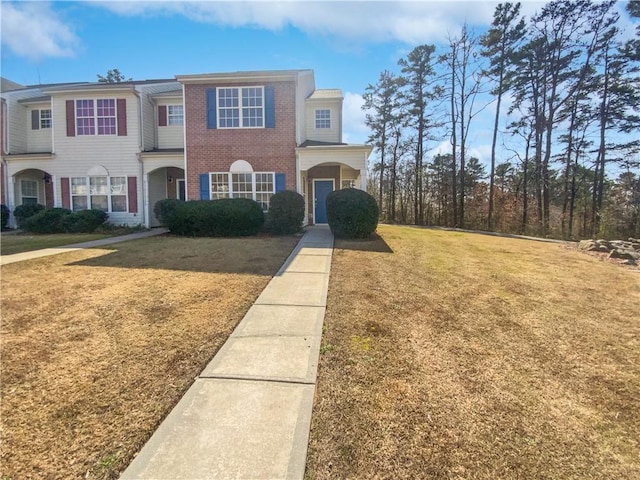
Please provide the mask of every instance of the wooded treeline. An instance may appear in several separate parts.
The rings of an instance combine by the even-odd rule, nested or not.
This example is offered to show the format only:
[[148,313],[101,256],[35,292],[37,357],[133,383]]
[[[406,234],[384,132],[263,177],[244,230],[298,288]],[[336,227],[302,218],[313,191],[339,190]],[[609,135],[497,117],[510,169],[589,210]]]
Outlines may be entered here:
[[[440,51],[433,45],[419,45],[398,62],[399,72],[384,70],[375,84],[368,85],[364,95],[367,124],[372,131],[369,141],[375,148],[375,161],[369,177],[369,189],[379,202],[382,221],[481,229],[564,238],[640,236],[640,26],[631,40],[623,38],[614,1],[553,0],[530,18],[522,17],[519,3],[501,3],[496,7],[491,28],[479,36],[465,25]],[[473,136],[480,129],[491,129],[491,154],[487,167],[470,154],[473,149],[490,141]],[[640,18],[640,0],[625,3],[631,18]],[[438,145],[441,153],[429,155]]]

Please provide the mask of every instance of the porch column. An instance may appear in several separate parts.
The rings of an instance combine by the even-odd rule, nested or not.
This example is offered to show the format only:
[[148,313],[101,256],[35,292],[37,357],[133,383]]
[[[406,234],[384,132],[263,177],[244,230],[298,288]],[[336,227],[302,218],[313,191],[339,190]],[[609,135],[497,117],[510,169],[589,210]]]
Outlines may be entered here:
[[143,197],[142,201],[143,213],[143,223],[146,228],[150,228],[150,220],[149,215],[150,217],[149,206],[149,176],[147,172],[143,176]]
[[[15,208],[16,204],[15,191],[15,185],[16,179],[13,174],[9,177],[8,186],[8,191],[6,195],[6,199],[8,207],[12,213],[10,217],[10,221],[9,224],[12,228],[16,228],[17,226],[15,222],[15,217],[13,216],[13,212]],[[6,174],[9,175],[8,168]]]

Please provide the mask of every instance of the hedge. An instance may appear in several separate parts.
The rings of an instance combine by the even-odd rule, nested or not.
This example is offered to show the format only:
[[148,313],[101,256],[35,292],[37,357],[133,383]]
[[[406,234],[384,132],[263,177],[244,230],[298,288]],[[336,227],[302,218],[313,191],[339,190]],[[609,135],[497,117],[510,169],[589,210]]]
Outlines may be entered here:
[[379,216],[379,210],[375,198],[364,191],[352,188],[332,191],[327,197],[326,201],[328,222],[332,233],[338,238],[368,238],[376,229]]
[[39,204],[23,204],[25,205],[20,205],[15,208],[13,214],[17,224],[18,228],[23,228],[29,218],[44,210],[46,206]]
[[302,223],[304,219],[304,213],[305,206],[304,197],[295,191],[287,190],[283,190],[273,195],[270,200],[267,222],[268,230],[276,234],[291,234],[299,232],[302,228]]
[[163,199],[155,203],[153,210],[155,216],[161,224],[165,224],[168,216],[176,209],[179,204],[185,203],[181,200],[175,199]]
[[205,200],[182,202],[165,218],[165,224],[171,233],[187,236],[219,236],[223,237],[236,236],[246,236],[255,235],[260,232],[265,220],[261,206],[254,200],[242,198],[234,199]]
[[28,218],[24,224],[24,229],[32,233],[46,234],[61,233],[92,233],[100,226],[106,222],[108,218],[108,213],[95,209],[73,212],[64,208],[47,208]]
[[0,220],[0,229],[3,230],[7,229],[9,219],[10,215],[10,211],[8,207],[4,204],[0,204],[1,219]]

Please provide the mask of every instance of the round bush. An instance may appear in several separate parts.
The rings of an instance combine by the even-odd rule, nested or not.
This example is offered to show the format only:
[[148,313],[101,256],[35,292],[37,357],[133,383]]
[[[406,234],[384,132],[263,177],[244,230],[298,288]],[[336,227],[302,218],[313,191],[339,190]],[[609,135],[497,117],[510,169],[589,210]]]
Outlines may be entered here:
[[376,229],[379,216],[379,210],[375,198],[362,190],[350,188],[331,192],[326,199],[328,223],[332,232],[337,238],[368,238]]
[[67,221],[66,218],[71,215],[71,211],[63,208],[48,208],[50,209],[45,209],[26,219],[24,227],[27,231],[34,233],[48,234],[53,233],[62,233],[66,231],[65,226]]
[[5,230],[7,228],[10,215],[10,211],[8,207],[4,204],[0,204],[0,209],[1,215],[0,226],[1,230]]
[[39,204],[26,204],[15,207],[13,214],[18,227],[21,228],[25,227],[26,220],[40,212],[44,210],[46,206]]
[[108,218],[108,214],[101,210],[92,209],[75,212],[65,217],[62,226],[65,232],[74,233],[91,233],[106,222]]
[[179,204],[184,203],[182,200],[174,199],[165,199],[157,201],[154,207],[153,211],[155,216],[162,225],[166,224],[166,219],[176,208]]
[[299,232],[302,227],[302,223],[304,219],[304,213],[305,205],[303,196],[294,191],[288,190],[284,190],[273,195],[270,200],[269,209],[267,217],[268,227],[271,232],[278,234],[291,234]]
[[238,198],[236,199],[224,199],[182,202],[171,212],[167,215],[165,222],[168,229],[174,234],[190,236],[244,236],[257,235],[264,223],[264,214],[260,205],[251,199]]

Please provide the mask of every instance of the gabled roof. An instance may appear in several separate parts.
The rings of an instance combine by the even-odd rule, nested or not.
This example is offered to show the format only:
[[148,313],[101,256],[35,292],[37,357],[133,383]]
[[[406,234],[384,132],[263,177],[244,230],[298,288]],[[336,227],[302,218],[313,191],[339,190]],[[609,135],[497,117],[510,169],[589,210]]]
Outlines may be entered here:
[[18,103],[25,104],[44,102],[47,102],[51,100],[51,96],[40,96],[36,97],[31,97],[25,98],[18,100]]
[[307,98],[307,100],[319,100],[338,99],[343,99],[342,91],[339,89],[317,89],[312,92]]
[[0,77],[0,92],[7,92],[24,88],[24,86],[12,81],[7,79],[3,77]]

